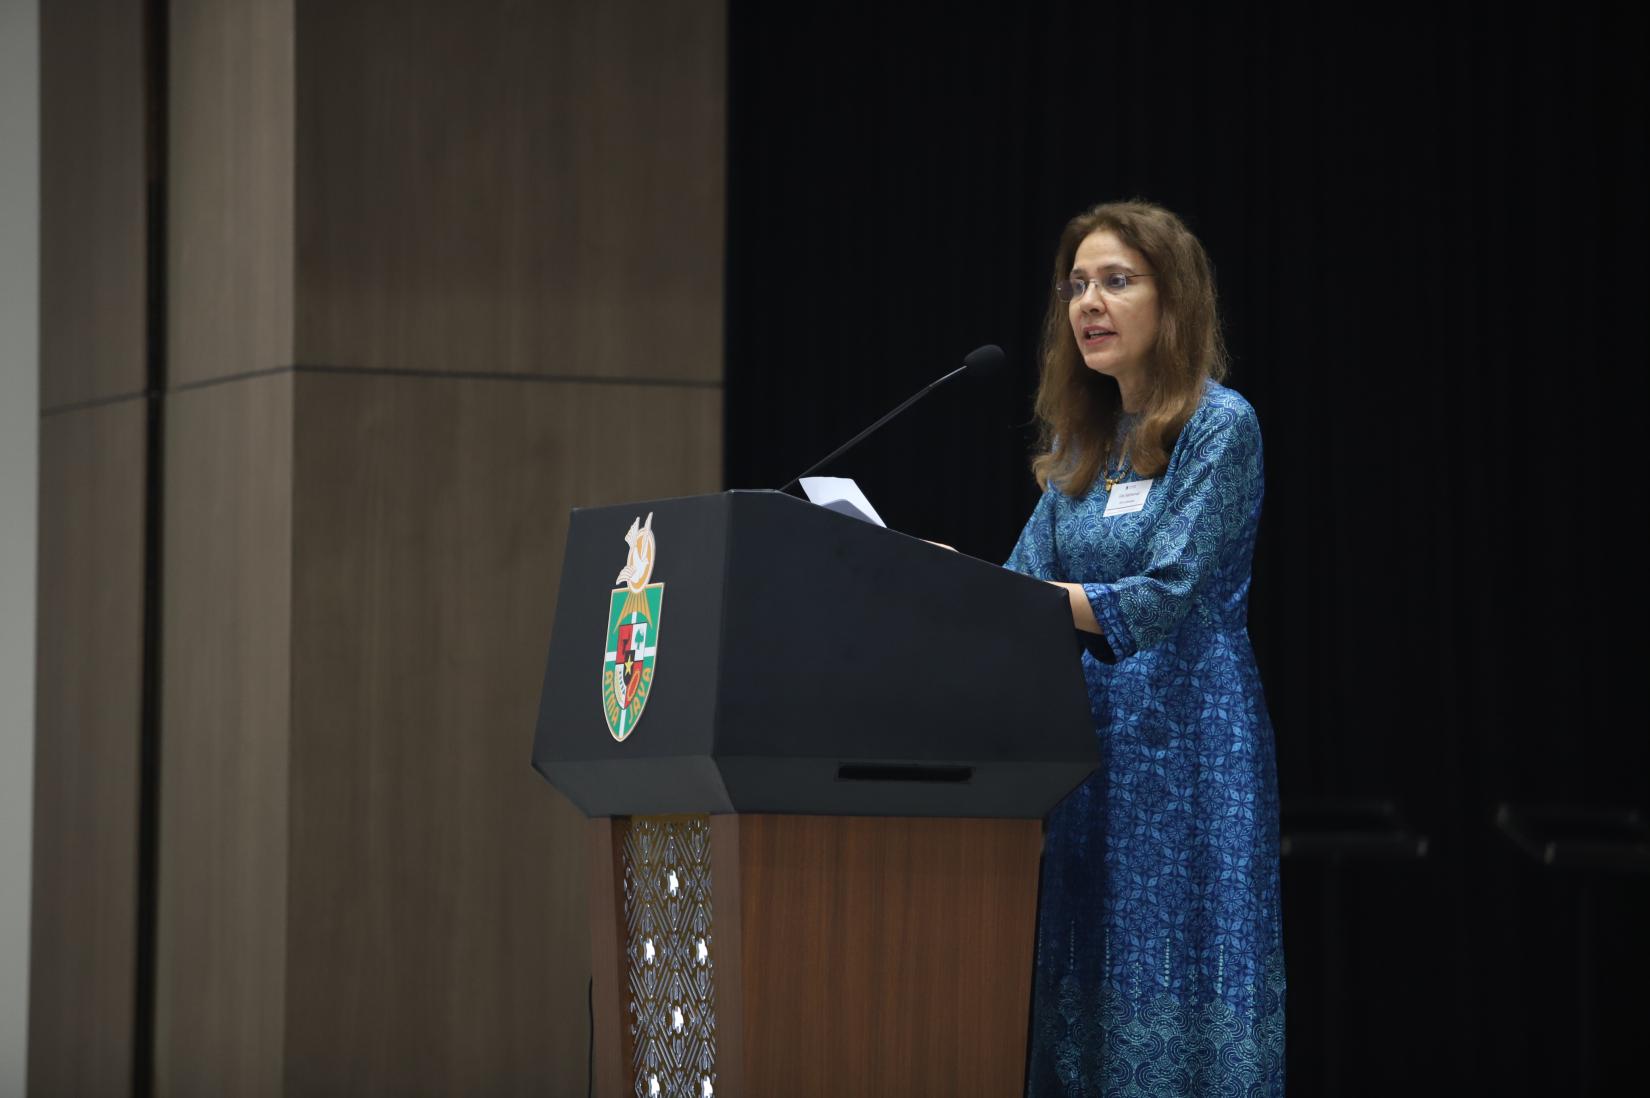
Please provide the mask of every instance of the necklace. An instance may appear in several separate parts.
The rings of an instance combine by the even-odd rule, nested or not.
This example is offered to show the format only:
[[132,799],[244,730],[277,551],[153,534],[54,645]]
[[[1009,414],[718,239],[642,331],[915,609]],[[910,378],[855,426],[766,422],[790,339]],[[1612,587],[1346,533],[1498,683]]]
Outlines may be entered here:
[[1123,450],[1119,464],[1108,472],[1104,478],[1105,491],[1109,494],[1116,485],[1124,480],[1130,471],[1130,464],[1128,452]]
[[1125,444],[1131,439],[1136,422],[1136,415],[1125,412],[1119,420],[1113,446],[1120,456],[1118,464],[1107,472],[1103,479],[1105,490],[1109,494],[1116,485],[1124,480],[1132,470],[1129,447]]

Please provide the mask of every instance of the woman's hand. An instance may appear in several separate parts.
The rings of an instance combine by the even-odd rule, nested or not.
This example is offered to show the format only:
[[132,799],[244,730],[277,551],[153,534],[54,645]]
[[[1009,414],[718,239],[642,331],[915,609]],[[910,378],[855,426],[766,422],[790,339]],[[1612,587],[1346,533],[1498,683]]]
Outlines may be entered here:
[[1096,619],[1093,609],[1081,584],[1058,581],[1047,581],[1066,590],[1070,604],[1075,628],[1089,633],[1102,634],[1103,630]]

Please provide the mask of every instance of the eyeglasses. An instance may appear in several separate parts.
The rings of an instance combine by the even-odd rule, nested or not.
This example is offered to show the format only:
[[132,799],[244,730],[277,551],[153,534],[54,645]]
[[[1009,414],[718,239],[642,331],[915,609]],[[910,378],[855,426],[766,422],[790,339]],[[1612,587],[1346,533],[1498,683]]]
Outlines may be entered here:
[[1055,284],[1055,293],[1060,300],[1068,302],[1081,299],[1086,295],[1090,286],[1097,288],[1103,296],[1116,299],[1125,295],[1136,280],[1152,278],[1152,275],[1127,273],[1115,271],[1101,275],[1094,279],[1088,279],[1075,277],[1061,280]]

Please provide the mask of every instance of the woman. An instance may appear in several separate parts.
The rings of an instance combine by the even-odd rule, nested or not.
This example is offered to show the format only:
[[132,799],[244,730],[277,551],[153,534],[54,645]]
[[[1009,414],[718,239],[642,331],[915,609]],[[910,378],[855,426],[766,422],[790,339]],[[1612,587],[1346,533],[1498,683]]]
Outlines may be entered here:
[[1083,665],[1102,757],[1101,768],[1048,818],[1039,922],[1029,1086],[1030,1095],[1281,1095],[1283,1088],[1283,995],[1275,765],[1272,733],[1246,629],[1247,594],[1262,493],[1261,443],[1249,403],[1219,383],[1225,366],[1209,263],[1201,246],[1174,214],[1151,204],[1131,202],[1100,205],[1071,220],[1061,236],[1044,338],[1044,367],[1036,405],[1044,439],[1033,469],[1044,491],[1006,566],[1066,588],[1077,628],[1090,635]]

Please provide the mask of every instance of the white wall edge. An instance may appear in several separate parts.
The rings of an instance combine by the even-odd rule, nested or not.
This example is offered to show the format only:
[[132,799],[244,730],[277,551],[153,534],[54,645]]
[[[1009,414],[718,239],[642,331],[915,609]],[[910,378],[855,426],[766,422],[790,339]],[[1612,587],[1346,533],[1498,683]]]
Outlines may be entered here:
[[34,754],[36,571],[38,509],[39,185],[39,0],[0,0],[0,1097],[25,1093],[28,1025]]

